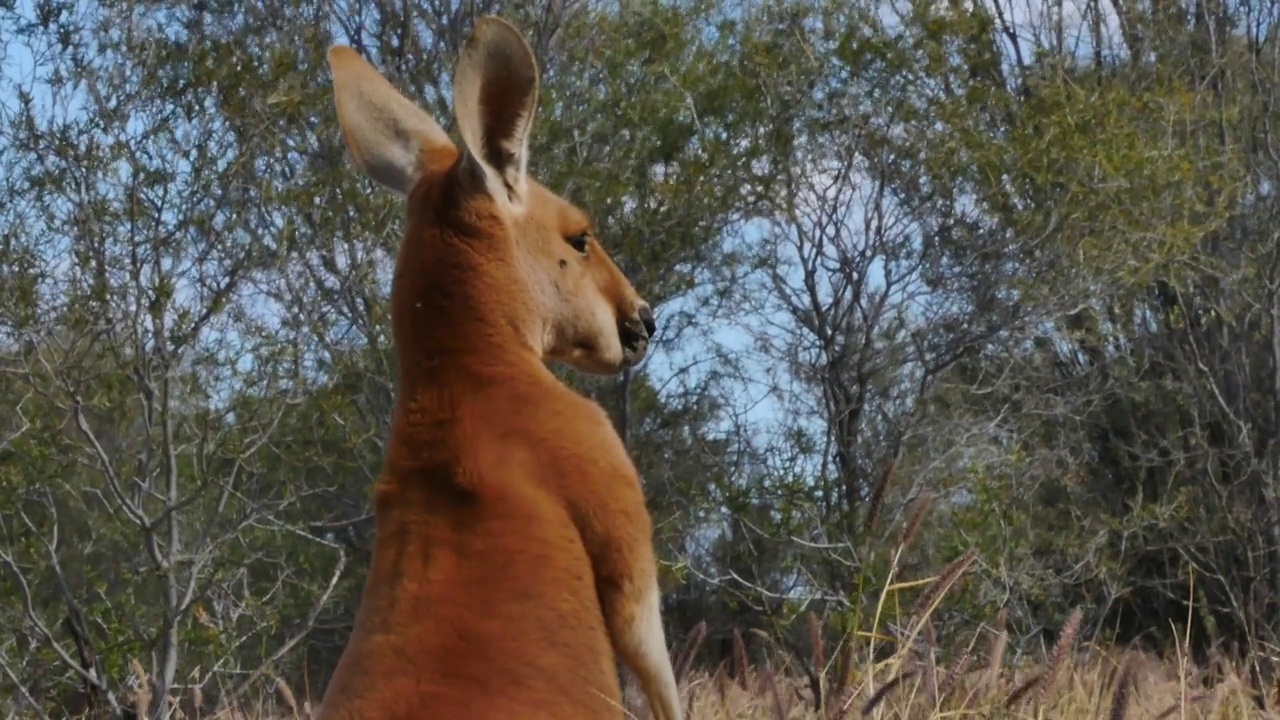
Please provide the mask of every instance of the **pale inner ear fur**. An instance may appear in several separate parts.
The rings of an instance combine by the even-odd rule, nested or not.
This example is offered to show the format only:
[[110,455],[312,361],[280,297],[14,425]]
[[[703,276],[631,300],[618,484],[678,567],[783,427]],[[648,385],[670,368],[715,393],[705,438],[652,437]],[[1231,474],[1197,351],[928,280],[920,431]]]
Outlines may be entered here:
[[394,88],[381,73],[350,47],[337,45],[330,48],[327,57],[332,72],[335,104],[345,144],[355,164],[371,179],[401,195],[407,195],[424,172],[423,160],[426,150],[455,147],[442,127],[428,114]]
[[512,211],[521,211],[527,201],[528,187],[526,176],[529,138],[539,96],[539,73],[535,56],[521,34],[508,23],[497,18],[488,17],[480,20],[461,52],[455,71],[453,83],[455,116],[460,134],[470,157],[484,173],[486,188],[494,199],[505,202]]

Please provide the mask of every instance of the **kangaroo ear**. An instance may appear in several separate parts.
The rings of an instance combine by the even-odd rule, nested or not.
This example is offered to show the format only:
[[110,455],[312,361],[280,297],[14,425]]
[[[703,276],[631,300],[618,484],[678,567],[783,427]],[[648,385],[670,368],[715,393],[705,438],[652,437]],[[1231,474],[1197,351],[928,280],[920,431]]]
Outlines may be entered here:
[[510,23],[495,17],[486,17],[479,20],[472,35],[462,48],[453,79],[454,110],[458,128],[470,158],[483,172],[486,190],[498,201],[505,200],[514,210],[523,207],[527,191],[528,141],[539,95],[539,72],[534,54],[522,35]]
[[331,47],[327,56],[332,75],[335,104],[346,147],[356,165],[371,179],[402,195],[407,195],[424,171],[424,156],[432,150],[456,148],[439,124],[429,115],[395,89],[381,74],[352,48],[340,45]]

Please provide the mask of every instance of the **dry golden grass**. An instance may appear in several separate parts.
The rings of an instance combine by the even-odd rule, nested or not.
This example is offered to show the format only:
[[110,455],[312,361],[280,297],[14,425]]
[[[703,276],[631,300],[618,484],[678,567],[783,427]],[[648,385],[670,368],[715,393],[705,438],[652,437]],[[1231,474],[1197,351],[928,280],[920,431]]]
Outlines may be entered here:
[[[1078,640],[1084,617],[1082,608],[1071,613],[1042,662],[1007,662],[1008,637],[1003,614],[974,633],[967,644],[946,648],[945,657],[936,640],[932,617],[947,593],[978,557],[973,550],[965,552],[933,579],[898,581],[899,559],[916,534],[929,502],[919,502],[907,519],[872,616],[866,619],[867,630],[855,632],[831,646],[822,619],[810,614],[807,619],[809,658],[776,651],[763,663],[751,664],[742,635],[735,631],[732,658],[715,673],[692,670],[707,631],[702,624],[675,646],[674,661],[690,720],[766,720],[875,718],[913,720],[965,718],[1107,719],[1280,719],[1280,687],[1255,688],[1246,664],[1217,659],[1204,668],[1192,664],[1183,650],[1191,638],[1182,638],[1172,657],[1162,658],[1131,650],[1081,645]],[[175,702],[179,720],[310,720],[316,703],[307,696],[299,698],[283,680],[272,678],[259,702],[203,715],[190,710],[201,701]],[[919,593],[913,605],[896,618],[902,630],[891,637],[884,628],[888,609],[898,607],[900,591]],[[628,716],[642,720],[650,717],[644,699],[628,692]],[[1278,667],[1280,658],[1254,658]]]
[[[963,674],[949,687],[934,690],[926,669],[909,675],[903,681],[900,674],[879,682],[863,677],[853,681],[850,693],[825,711],[814,711],[811,693],[788,682],[777,682],[758,676],[749,677],[745,687],[722,677],[698,678],[689,689],[690,720],[834,718],[1061,718],[1065,720],[1091,718],[1271,718],[1280,716],[1257,708],[1244,683],[1233,677],[1209,691],[1192,691],[1189,685],[1158,671],[1143,675],[1130,672],[1123,684],[1112,663],[1086,661],[1061,668],[1060,677],[1043,694],[1027,692],[1015,696],[1021,684],[1012,674],[1002,675],[994,685],[984,684],[985,671]],[[1116,704],[1117,687],[1125,687]]]
[[[968,645],[951,652],[953,663],[939,663],[930,615],[947,589],[974,559],[968,552],[937,577],[914,606],[908,636],[897,640],[876,632],[856,633],[833,648],[824,643],[822,621],[809,615],[812,655],[804,659],[778,652],[764,666],[750,665],[742,635],[735,633],[732,660],[713,673],[689,671],[706,629],[700,626],[674,650],[689,720],[766,720],[884,718],[911,720],[964,718],[1125,719],[1170,719],[1209,718],[1220,720],[1280,718],[1276,688],[1254,692],[1242,667],[1223,660],[1197,668],[1180,651],[1170,660],[1139,652],[1079,645],[1077,639],[1084,613],[1072,612],[1043,661],[1013,666],[1005,662],[1008,639],[1000,616],[993,627],[979,630]],[[206,716],[211,720],[305,720],[313,717],[311,700],[299,701],[283,681],[275,681],[273,697],[255,707]],[[649,717],[644,699],[629,693],[629,716],[642,720]],[[896,651],[884,653],[887,644]]]
[[[1137,653],[1104,652],[1097,649],[1073,653],[1072,661],[1061,660],[1051,680],[1043,682],[1051,662],[994,672],[983,664],[970,667],[965,662],[951,668],[887,661],[874,668],[852,673],[845,685],[823,682],[830,699],[828,707],[815,711],[813,691],[791,671],[791,662],[780,659],[777,673],[755,667],[744,673],[692,673],[683,681],[689,720],[746,720],[892,718],[916,720],[952,718],[1136,719],[1141,720],[1199,718],[1222,720],[1279,718],[1274,695],[1265,699],[1266,709],[1259,708],[1244,676],[1228,667],[1198,668]],[[312,715],[312,702],[295,700],[291,689],[281,684],[261,702],[233,710],[199,716],[208,720],[308,720]],[[649,717],[642,699],[637,698],[629,716],[643,720]],[[1221,676],[1213,682],[1205,681],[1217,673]]]
[[[735,633],[732,660],[714,674],[689,670],[706,633],[702,625],[677,645],[675,660],[690,720],[761,720],[891,718],[915,720],[954,718],[1167,719],[1210,718],[1221,720],[1280,718],[1278,687],[1255,693],[1242,666],[1222,660],[1197,668],[1180,652],[1168,660],[1140,652],[1076,645],[1083,613],[1073,612],[1042,662],[1005,664],[1008,639],[1000,616],[993,627],[979,630],[968,645],[953,651],[951,664],[936,662],[939,652],[927,613],[911,626],[916,634],[899,640],[877,633],[857,633],[831,648],[825,642],[821,620],[809,615],[811,657],[801,658],[778,652],[762,666],[750,664],[742,635]],[[313,698],[299,697],[285,681],[273,678],[264,684],[260,701],[212,713],[193,713],[200,702],[178,703],[174,717],[186,720],[309,720],[315,716]],[[642,720],[649,717],[644,699],[629,693],[629,716]],[[929,590],[915,609],[931,611],[940,595]],[[949,574],[945,571],[935,582],[943,583]],[[888,643],[895,652],[882,652]]]

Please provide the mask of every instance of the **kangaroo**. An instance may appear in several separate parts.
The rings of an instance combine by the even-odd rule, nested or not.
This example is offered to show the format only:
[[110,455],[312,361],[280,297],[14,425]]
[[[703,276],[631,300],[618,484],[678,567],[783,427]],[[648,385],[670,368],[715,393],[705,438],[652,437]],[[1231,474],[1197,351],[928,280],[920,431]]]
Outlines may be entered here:
[[682,710],[664,635],[650,519],[636,469],[603,408],[560,382],[547,366],[552,360],[597,376],[615,374],[642,361],[656,328],[653,312],[607,254],[587,213],[527,175],[529,139],[539,94],[539,70],[532,50],[517,29],[499,18],[481,18],[460,54],[453,77],[453,109],[462,147],[349,46],[334,46],[328,51],[337,116],[352,163],[371,180],[405,198],[408,218],[392,281],[391,314],[399,378],[384,463],[374,494],[376,537],[371,565],[353,630],[323,699],[322,720],[415,718],[592,720],[623,717],[615,655],[635,671],[656,720],[681,720]]

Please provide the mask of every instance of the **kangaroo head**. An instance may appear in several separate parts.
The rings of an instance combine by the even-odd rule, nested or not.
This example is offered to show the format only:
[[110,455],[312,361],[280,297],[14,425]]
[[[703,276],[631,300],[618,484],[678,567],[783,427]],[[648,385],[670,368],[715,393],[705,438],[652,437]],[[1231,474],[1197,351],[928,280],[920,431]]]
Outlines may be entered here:
[[539,73],[534,54],[522,35],[506,21],[488,16],[480,20],[460,53],[453,79],[453,110],[462,145],[459,149],[432,117],[406,98],[351,48],[336,45],[329,52],[337,111],[346,146],[356,165],[371,179],[409,199],[409,221],[405,242],[445,242],[438,226],[447,220],[459,243],[501,258],[500,296],[489,301],[505,305],[503,320],[543,359],[561,361],[588,373],[611,374],[642,361],[655,328],[654,314],[603,248],[587,213],[528,176],[529,139],[539,96]]

